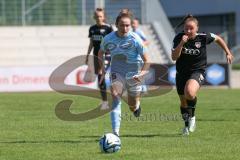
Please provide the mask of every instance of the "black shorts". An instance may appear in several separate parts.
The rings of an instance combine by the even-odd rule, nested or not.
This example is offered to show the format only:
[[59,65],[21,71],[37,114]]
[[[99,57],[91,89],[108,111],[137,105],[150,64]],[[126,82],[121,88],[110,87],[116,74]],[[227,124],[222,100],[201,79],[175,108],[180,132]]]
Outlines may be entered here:
[[204,83],[205,79],[205,75],[206,75],[204,71],[196,71],[190,74],[184,74],[176,73],[176,83],[177,91],[179,95],[184,95],[184,90],[186,83],[189,79],[193,79],[197,81],[198,82],[200,86]]

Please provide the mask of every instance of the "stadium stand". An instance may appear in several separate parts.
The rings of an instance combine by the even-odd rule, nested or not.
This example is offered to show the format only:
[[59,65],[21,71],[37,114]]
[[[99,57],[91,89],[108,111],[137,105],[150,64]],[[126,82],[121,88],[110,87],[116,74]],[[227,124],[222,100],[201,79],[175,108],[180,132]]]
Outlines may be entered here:
[[88,38],[88,26],[74,27],[75,26],[67,27],[56,26],[58,27],[0,27],[0,33],[2,37],[0,41],[0,62],[1,66],[13,66],[46,65],[58,65],[62,63],[70,58],[80,55],[86,54],[87,47],[89,42]]
[[[55,65],[59,65],[69,59],[81,55],[86,55],[89,41],[88,36],[88,30],[89,26],[57,26],[49,27],[45,26],[43,27],[0,27],[0,34],[2,38],[0,40],[0,62],[1,66],[24,66]],[[164,63],[164,56],[154,33],[151,29],[150,25],[144,25],[140,27],[143,29],[151,43],[148,47],[148,51],[150,55],[151,62],[158,63]]]

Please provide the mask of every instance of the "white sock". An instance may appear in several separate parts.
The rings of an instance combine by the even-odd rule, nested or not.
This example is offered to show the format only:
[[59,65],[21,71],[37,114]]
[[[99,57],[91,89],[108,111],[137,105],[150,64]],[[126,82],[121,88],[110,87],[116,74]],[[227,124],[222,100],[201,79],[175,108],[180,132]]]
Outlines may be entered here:
[[119,98],[114,98],[112,102],[112,108],[113,108],[110,114],[111,118],[112,128],[113,133],[115,133],[119,135],[119,131],[121,122],[121,99]]

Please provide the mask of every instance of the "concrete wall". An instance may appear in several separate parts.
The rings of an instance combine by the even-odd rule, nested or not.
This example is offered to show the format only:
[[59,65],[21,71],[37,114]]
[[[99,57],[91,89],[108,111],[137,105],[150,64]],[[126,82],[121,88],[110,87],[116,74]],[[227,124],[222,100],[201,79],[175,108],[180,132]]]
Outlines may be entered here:
[[175,17],[184,16],[188,13],[193,13],[191,14],[200,16],[209,15],[225,14],[229,13],[235,13],[236,17],[235,15],[237,41],[238,45],[240,42],[240,0],[200,0],[202,1],[196,0],[160,0],[161,3],[168,17]]

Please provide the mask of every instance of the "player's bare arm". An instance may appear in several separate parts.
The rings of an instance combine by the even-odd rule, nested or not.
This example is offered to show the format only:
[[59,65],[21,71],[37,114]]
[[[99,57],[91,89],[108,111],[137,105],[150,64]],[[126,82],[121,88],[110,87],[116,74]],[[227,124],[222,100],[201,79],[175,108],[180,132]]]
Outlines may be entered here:
[[85,63],[86,64],[88,64],[88,59],[93,47],[93,42],[91,38],[90,37],[90,41],[89,44],[86,58]]
[[183,35],[182,39],[175,49],[172,49],[172,60],[174,60],[174,61],[178,59],[180,57],[183,46],[188,40],[190,38],[186,35]]
[[230,65],[232,62],[234,57],[233,56],[233,55],[229,49],[226,43],[225,42],[220,36],[216,35],[215,41],[225,52],[227,61]]
[[137,81],[141,81],[142,77],[147,74],[150,66],[149,59],[149,57],[147,53],[144,53],[142,56],[142,57],[144,64],[140,73],[139,74],[134,76],[133,79],[135,79]]

